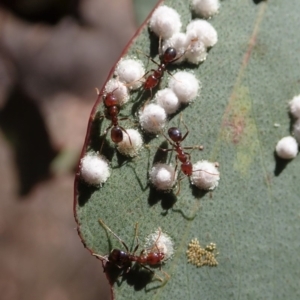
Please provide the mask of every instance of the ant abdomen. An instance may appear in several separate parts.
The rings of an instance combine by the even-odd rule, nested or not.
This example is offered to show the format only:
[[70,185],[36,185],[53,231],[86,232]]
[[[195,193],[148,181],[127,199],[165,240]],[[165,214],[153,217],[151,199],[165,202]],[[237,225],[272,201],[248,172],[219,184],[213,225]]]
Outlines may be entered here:
[[123,141],[123,133],[122,129],[118,126],[114,126],[113,128],[112,126],[111,133],[111,140],[115,143],[121,143],[119,142]]
[[149,265],[153,265],[153,266],[161,264],[164,258],[164,253],[160,252],[150,252],[144,255],[136,256],[135,259],[138,263]]
[[147,259],[147,264],[152,265],[156,265],[161,264],[161,263],[164,259],[164,253],[160,252],[150,252],[149,254],[148,252]]
[[187,161],[181,164],[181,170],[185,175],[190,176],[192,175],[193,170],[193,166],[191,162],[192,161]]

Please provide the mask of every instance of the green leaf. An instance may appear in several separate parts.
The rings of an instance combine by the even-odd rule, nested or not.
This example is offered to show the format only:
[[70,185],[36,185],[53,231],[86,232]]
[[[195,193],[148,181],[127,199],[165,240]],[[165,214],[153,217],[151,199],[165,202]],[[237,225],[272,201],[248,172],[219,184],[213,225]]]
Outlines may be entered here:
[[[287,111],[287,101],[299,93],[300,47],[298,1],[268,1],[256,5],[251,1],[232,0],[222,2],[220,13],[209,20],[218,31],[219,40],[204,63],[192,69],[202,83],[201,96],[182,112],[190,132],[183,145],[205,145],[202,152],[194,150],[191,155],[193,162],[203,159],[219,162],[221,175],[219,187],[211,194],[198,193],[191,186],[187,177],[181,181],[181,190],[173,207],[172,198],[166,194],[161,197],[148,187],[147,173],[151,167],[158,146],[166,139],[162,136],[151,139],[145,136],[149,145],[133,160],[124,159],[112,146],[109,159],[112,167],[112,175],[101,188],[93,188],[80,181],[77,175],[74,209],[80,235],[87,248],[96,253],[106,255],[114,247],[125,250],[119,242],[98,223],[99,217],[132,248],[134,241],[134,226],[137,221],[139,225],[139,239],[141,244],[146,236],[160,227],[172,237],[176,248],[174,256],[162,267],[170,276],[169,282],[160,287],[160,282],[155,280],[144,286],[142,280],[143,273],[138,273],[137,278],[113,285],[115,299],[297,299],[300,295],[299,291],[300,209],[298,177],[300,164],[299,157],[287,164],[274,157],[274,146],[280,138],[289,134],[290,121]],[[198,268],[187,262],[186,252],[189,241],[197,237],[203,247],[211,242],[217,243],[219,265],[213,268],[205,267]],[[145,26],[128,50],[128,54],[136,56],[143,60],[149,70],[157,67],[137,50],[149,54],[151,44],[153,49],[158,49]],[[99,118],[92,119],[83,151],[100,151],[100,135],[110,123],[106,120],[99,127]],[[184,27],[192,20],[188,2],[184,0],[169,0],[164,3],[179,10]],[[140,95],[136,92],[132,94],[130,103],[122,110],[122,114],[129,115],[134,121],[136,110],[143,102],[136,102]],[[179,126],[178,115],[170,120],[169,126]],[[92,114],[103,111],[103,104],[98,102]],[[132,122],[128,120],[121,123],[125,128],[132,127]],[[161,87],[166,86],[169,75],[165,74]],[[167,159],[175,164],[175,155],[170,153]],[[181,69],[192,70],[190,65],[183,65]],[[156,274],[163,278],[163,273],[156,269]],[[281,127],[275,127],[273,123],[279,123]],[[143,95],[144,102],[149,96]]]

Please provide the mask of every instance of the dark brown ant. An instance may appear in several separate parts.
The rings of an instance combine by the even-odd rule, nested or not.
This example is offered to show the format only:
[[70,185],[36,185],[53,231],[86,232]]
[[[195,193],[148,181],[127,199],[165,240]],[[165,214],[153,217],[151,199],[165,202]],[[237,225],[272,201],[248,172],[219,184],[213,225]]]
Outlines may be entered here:
[[[103,101],[105,108],[105,115],[103,116],[111,121],[111,123],[106,129],[104,133],[106,136],[109,129],[111,129],[111,139],[115,144],[119,143],[123,141],[123,132],[125,132],[128,136],[131,145],[131,141],[130,137],[127,132],[126,129],[119,125],[119,121],[128,119],[127,117],[121,118],[119,119],[120,106],[117,98],[114,93],[114,92],[117,88],[112,91],[113,92],[109,92],[102,94],[100,94],[98,89],[95,90],[97,90],[98,98],[102,96],[103,97]],[[103,143],[100,149],[100,154],[102,149]]]
[[[108,255],[104,256],[97,254],[93,253],[93,255],[100,259],[103,262],[105,262],[104,273],[108,267],[114,266],[118,268],[122,271],[121,275],[128,273],[132,267],[133,262],[137,263],[144,268],[148,270],[152,273],[155,272],[145,265],[152,266],[161,266],[164,259],[164,253],[157,248],[156,244],[160,236],[159,233],[157,240],[154,245],[153,248],[147,251],[145,249],[140,252],[140,255],[136,255],[136,251],[138,250],[139,244],[136,245],[132,253],[130,252],[128,247],[122,239],[118,236],[105,224],[103,220],[99,219],[99,223],[117,239],[122,244],[126,251],[118,249],[113,249]],[[137,239],[137,223],[135,229],[135,236]],[[168,274],[164,272],[168,278],[170,278]],[[160,281],[164,281],[159,277],[157,276]]]

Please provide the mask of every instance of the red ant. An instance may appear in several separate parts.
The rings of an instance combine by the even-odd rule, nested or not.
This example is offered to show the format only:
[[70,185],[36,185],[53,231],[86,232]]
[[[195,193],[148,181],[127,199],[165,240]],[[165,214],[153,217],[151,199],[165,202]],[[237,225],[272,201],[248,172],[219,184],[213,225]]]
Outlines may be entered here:
[[[106,135],[109,129],[111,129],[111,139],[115,144],[119,143],[123,141],[123,132],[125,132],[128,136],[131,145],[131,141],[130,137],[127,132],[126,129],[121,126],[119,126],[119,120],[124,120],[128,119],[127,117],[119,119],[118,116],[119,116],[120,108],[119,102],[117,98],[114,94],[114,92],[117,88],[112,91],[113,92],[108,92],[105,94],[100,94],[98,89],[95,90],[97,90],[98,98],[102,96],[103,97],[103,101],[105,108],[105,115],[100,117],[105,117],[110,120],[111,120],[111,124],[107,127],[104,133]],[[103,144],[103,142],[100,151],[101,152]]]
[[[128,273],[132,267],[132,263],[135,262],[139,264],[139,265],[153,273],[155,273],[150,269],[145,265],[154,266],[161,265],[164,258],[164,253],[158,249],[156,244],[160,236],[160,232],[156,241],[153,248],[147,251],[145,249],[140,252],[140,256],[135,254],[139,246],[138,242],[131,254],[128,247],[122,239],[118,236],[105,224],[103,220],[99,219],[99,223],[117,239],[122,244],[126,251],[118,249],[113,249],[108,255],[104,256],[97,254],[93,253],[93,255],[100,259],[106,262],[104,269],[104,272],[106,272],[106,267],[114,266],[122,270],[122,275]],[[135,236],[137,239],[137,223],[135,229]],[[157,276],[160,281],[164,281],[159,277]],[[164,272],[168,278],[168,274]],[[153,249],[157,248],[156,251]]]
[[[181,142],[183,142],[186,138],[188,136],[189,132],[187,125],[185,124],[183,120],[182,121],[187,131],[183,137],[180,129],[176,127],[172,127],[168,129],[168,134],[169,138],[163,134],[172,147],[171,149],[160,149],[163,151],[176,151],[176,165],[174,175],[175,177],[178,164],[178,159],[181,163],[181,170],[183,174],[189,177],[192,176],[192,173],[198,171],[202,171],[200,170],[194,170],[193,172],[193,165],[192,165],[190,153],[185,152],[184,149],[193,149],[198,148],[199,150],[203,150],[203,146],[186,147],[182,147]],[[175,195],[178,195],[180,191],[180,181],[184,178],[182,178],[178,180],[179,186],[178,190]],[[216,174],[215,174],[209,173],[213,175],[218,175]]]
[[152,69],[145,74],[144,77],[150,72],[152,72],[152,74],[147,77],[145,81],[143,86],[145,90],[151,90],[157,86],[162,78],[166,69],[167,65],[178,60],[182,56],[180,56],[176,58],[177,54],[177,53],[176,49],[172,47],[168,47],[165,51],[160,57],[160,64],[159,64],[150,57],[148,56],[151,60],[154,63],[158,66],[157,70],[153,69]]
[[[145,90],[150,90],[150,91],[158,85],[161,80],[163,76],[165,71],[166,71],[171,75],[166,69],[168,64],[175,62],[181,58],[185,53],[187,49],[182,54],[177,57],[177,50],[173,47],[168,47],[162,54],[161,39],[159,39],[160,63],[158,63],[150,57],[151,56],[146,55],[150,60],[158,66],[157,70],[153,69],[152,69],[142,76],[145,77],[149,72],[153,73],[147,77],[145,81],[143,86]],[[195,40],[191,40],[191,44],[193,41]]]

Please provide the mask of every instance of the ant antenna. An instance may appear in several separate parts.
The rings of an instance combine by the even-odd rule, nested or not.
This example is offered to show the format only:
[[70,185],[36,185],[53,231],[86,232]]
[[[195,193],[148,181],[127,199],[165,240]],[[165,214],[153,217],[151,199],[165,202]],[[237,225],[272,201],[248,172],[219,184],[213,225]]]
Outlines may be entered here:
[[162,39],[160,35],[159,37],[159,53],[158,53],[160,57],[163,55],[162,49],[162,45],[161,41]]
[[108,231],[117,239],[118,239],[120,243],[124,246],[127,252],[129,252],[129,250],[127,246],[123,240],[117,235],[106,225],[102,219],[100,219],[98,220],[101,225],[102,226]]
[[135,227],[135,235],[134,239],[135,239],[137,244],[136,245],[133,251],[133,254],[134,256],[139,247],[138,231],[138,222],[136,222]]
[[151,250],[155,249],[154,248],[155,246],[156,248],[160,253],[160,250],[157,245],[157,244],[162,232],[161,228],[159,226],[158,230],[159,232],[154,244],[152,249]]
[[106,256],[102,256],[102,255],[96,253],[92,253],[92,255],[98,258],[102,261],[104,261],[109,262],[108,258]]

